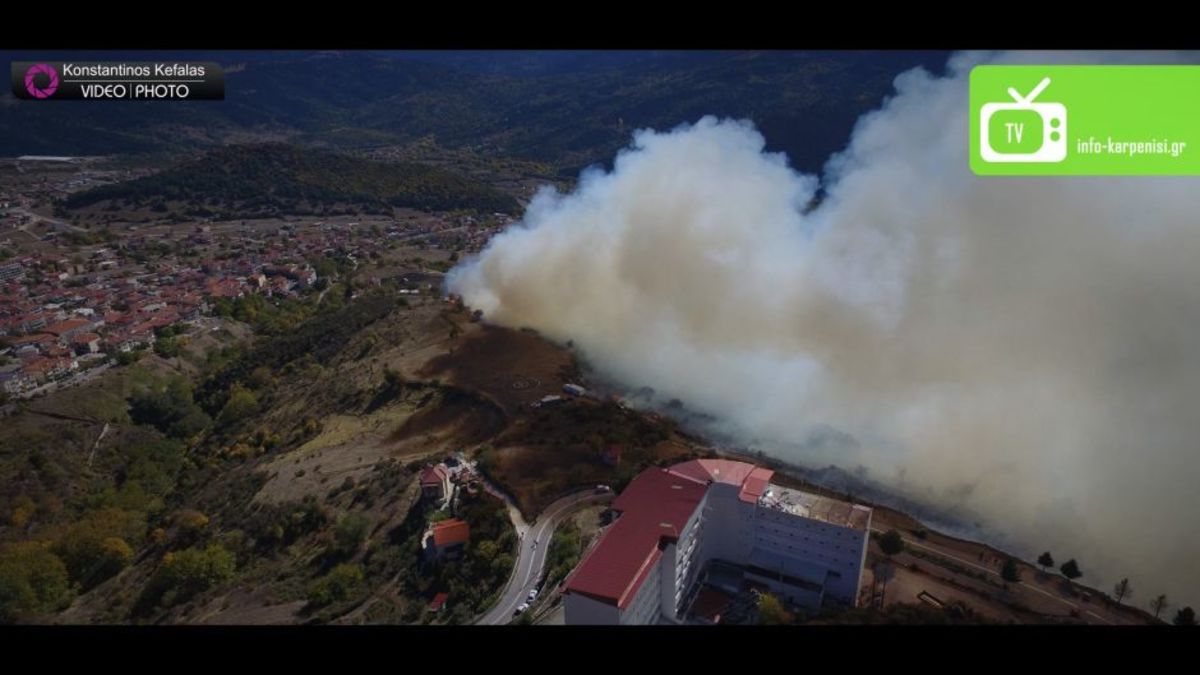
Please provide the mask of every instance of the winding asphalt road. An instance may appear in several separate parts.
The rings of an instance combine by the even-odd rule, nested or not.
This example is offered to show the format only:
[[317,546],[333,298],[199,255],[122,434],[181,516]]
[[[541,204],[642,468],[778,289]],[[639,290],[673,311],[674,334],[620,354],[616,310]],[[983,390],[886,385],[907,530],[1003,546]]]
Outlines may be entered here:
[[526,601],[528,594],[543,575],[547,551],[551,538],[556,527],[579,510],[591,505],[608,501],[613,498],[613,493],[599,493],[590,490],[574,493],[554,502],[537,517],[532,525],[525,525],[510,504],[510,514],[519,535],[517,560],[514,565],[514,571],[495,606],[476,622],[477,625],[501,625],[509,623],[513,619],[516,608]]

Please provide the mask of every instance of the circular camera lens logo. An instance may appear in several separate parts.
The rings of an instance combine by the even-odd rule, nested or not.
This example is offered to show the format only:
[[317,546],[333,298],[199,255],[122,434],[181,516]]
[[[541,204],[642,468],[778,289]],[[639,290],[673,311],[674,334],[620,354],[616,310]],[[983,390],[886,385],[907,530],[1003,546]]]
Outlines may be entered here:
[[53,67],[47,64],[35,64],[28,69],[24,77],[24,84],[27,91],[31,96],[37,99],[46,99],[53,95],[59,87],[59,75]]

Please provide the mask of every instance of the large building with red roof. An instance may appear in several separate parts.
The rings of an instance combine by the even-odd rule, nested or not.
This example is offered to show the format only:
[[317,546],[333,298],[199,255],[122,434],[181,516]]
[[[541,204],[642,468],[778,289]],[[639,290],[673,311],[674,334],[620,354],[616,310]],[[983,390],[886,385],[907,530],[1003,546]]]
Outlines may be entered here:
[[773,484],[774,471],[744,462],[702,458],[666,468],[651,468],[638,475],[611,505],[618,517],[567,580],[565,610],[567,624],[644,624],[681,622],[698,593],[708,563],[739,569],[745,583],[766,588],[796,604],[817,607],[825,603],[856,604],[869,531],[871,509]]

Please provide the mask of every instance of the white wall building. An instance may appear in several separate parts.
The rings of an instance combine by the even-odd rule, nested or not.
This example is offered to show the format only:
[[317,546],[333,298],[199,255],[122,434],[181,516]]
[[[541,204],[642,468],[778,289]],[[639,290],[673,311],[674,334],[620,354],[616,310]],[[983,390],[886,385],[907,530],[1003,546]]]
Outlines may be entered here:
[[686,462],[667,469],[649,469],[638,475],[612,505],[621,515],[566,581],[566,624],[642,624],[679,622],[702,569],[711,561],[720,561],[741,567],[744,578],[800,605],[817,607],[826,602],[856,605],[867,546],[871,509],[770,483],[775,472],[743,462],[717,459]]

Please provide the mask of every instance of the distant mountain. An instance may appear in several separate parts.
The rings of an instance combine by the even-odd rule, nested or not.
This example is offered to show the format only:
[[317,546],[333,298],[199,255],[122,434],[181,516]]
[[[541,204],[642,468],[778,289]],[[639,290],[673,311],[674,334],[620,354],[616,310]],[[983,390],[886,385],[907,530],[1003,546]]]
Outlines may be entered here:
[[[300,143],[346,148],[381,147],[431,137],[443,146],[548,162],[568,173],[593,162],[607,161],[637,127],[670,128],[708,114],[752,119],[765,134],[769,149],[787,152],[795,167],[818,171],[830,154],[844,147],[855,121],[891,93],[894,76],[917,65],[939,70],[946,60],[945,52],[574,52],[377,52],[237,52],[176,55],[181,58],[216,60],[227,68],[225,102],[24,102],[6,94],[0,98],[0,154],[99,154],[173,149],[218,144],[256,134],[288,137]],[[165,58],[171,54],[108,54],[105,60]],[[54,59],[65,54],[38,54],[37,58]],[[10,54],[11,58],[35,58],[27,54]]]
[[519,205],[511,195],[447,170],[414,163],[377,162],[327,151],[270,143],[226,146],[212,151],[203,157],[146,177],[104,186],[74,194],[63,202],[64,209],[78,209],[107,202],[120,202],[127,207],[149,206],[160,210],[181,206],[189,215],[219,217],[254,217],[303,212],[320,213],[325,208],[345,204],[385,213],[395,206],[435,210],[471,209],[490,212],[516,213]]

